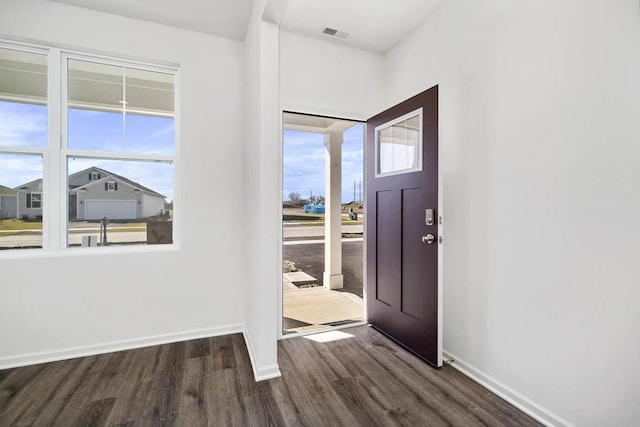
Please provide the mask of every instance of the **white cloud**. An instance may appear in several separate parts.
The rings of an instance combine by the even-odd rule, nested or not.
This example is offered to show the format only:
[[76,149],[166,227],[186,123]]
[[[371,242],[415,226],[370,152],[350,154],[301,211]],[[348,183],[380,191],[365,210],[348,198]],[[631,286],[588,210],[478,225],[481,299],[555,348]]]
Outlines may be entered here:
[[0,154],[0,184],[11,188],[42,178],[43,174],[43,166],[42,157],[38,155],[28,155]]
[[151,139],[170,134],[173,134],[175,131],[175,126],[173,122],[164,127],[157,130],[149,134],[148,138]]
[[11,146],[34,146],[41,147],[46,146],[47,140],[47,108],[43,106],[5,102],[0,101],[0,145]]

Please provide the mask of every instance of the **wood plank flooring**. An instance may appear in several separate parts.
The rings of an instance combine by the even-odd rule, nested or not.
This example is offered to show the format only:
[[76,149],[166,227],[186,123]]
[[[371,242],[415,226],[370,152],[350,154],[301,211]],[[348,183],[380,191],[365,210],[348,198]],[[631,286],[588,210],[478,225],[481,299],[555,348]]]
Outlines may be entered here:
[[539,426],[537,422],[450,367],[434,370],[369,326],[341,330],[354,337],[325,343],[320,343],[301,337],[279,341],[279,362],[283,377],[255,383],[243,337],[239,334],[170,344],[0,371],[0,426],[373,426]]

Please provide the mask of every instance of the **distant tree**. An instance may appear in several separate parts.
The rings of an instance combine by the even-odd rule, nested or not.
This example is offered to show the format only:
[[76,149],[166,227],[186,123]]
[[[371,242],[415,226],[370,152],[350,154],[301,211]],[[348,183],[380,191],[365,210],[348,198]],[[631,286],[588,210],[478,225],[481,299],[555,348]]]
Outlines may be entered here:
[[309,200],[309,204],[313,205],[317,204],[317,197],[312,195],[313,196],[310,196],[308,200]]
[[320,204],[324,205],[325,203],[325,197],[320,195],[321,196],[317,196],[316,200],[316,204],[320,205]]
[[296,203],[300,202],[301,198],[301,197],[300,193],[296,192],[290,192],[288,196],[290,201],[294,203]]

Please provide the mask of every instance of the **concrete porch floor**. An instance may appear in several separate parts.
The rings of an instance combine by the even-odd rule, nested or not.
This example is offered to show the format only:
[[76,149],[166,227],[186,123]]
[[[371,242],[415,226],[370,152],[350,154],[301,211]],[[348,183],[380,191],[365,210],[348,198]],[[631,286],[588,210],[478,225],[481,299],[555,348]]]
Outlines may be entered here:
[[358,296],[348,292],[342,292],[328,289],[324,287],[299,288],[288,280],[283,280],[283,327],[284,333],[307,332],[324,329],[341,324],[364,321],[363,313],[363,300]]

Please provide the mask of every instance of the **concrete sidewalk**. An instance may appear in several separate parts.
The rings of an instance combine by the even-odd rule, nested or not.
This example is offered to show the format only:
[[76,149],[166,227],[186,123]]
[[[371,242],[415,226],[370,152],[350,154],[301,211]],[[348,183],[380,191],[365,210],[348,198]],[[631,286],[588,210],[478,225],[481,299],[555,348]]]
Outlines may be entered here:
[[[284,240],[292,238],[309,237],[324,237],[325,230],[325,226],[299,225],[285,225],[283,227],[283,238]],[[363,233],[363,224],[357,225],[342,225],[342,233]]]

